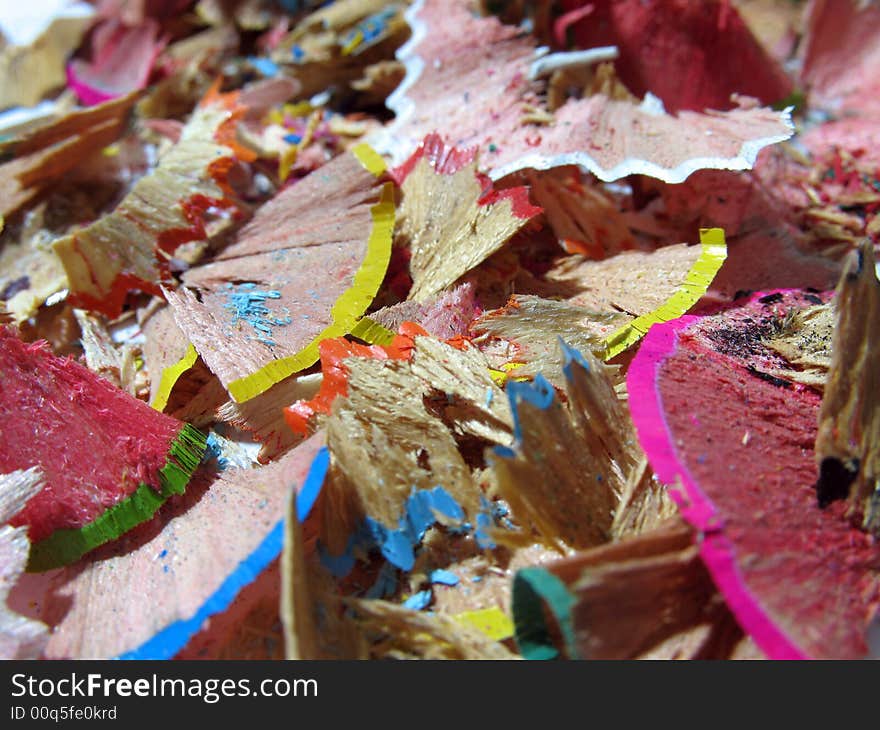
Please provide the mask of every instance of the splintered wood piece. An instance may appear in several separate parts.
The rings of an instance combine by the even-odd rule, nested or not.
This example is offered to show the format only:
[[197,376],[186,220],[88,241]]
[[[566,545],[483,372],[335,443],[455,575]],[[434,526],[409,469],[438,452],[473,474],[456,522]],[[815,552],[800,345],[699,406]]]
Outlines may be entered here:
[[108,122],[120,122],[126,119],[127,114],[138,98],[138,94],[129,94],[121,98],[85,109],[74,110],[57,119],[41,125],[9,140],[5,140],[0,147],[3,156],[23,157],[37,151],[47,149],[60,142],[86,136],[92,129],[101,127]]
[[316,428],[317,416],[329,414],[333,402],[337,396],[344,396],[348,394],[348,368],[344,361],[354,357],[384,359],[410,359],[415,345],[413,336],[407,334],[393,335],[388,345],[361,345],[342,338],[323,340],[319,346],[321,365],[321,377],[320,388],[310,400],[298,399],[284,410],[285,419],[291,430],[298,434],[305,435]]
[[71,112],[60,118],[0,144],[0,207],[0,215],[8,216],[21,208],[87,158],[113,142],[121,135],[127,123],[129,111],[137,99],[137,94],[131,94],[116,100],[88,109]]
[[628,322],[631,316],[614,309],[594,310],[560,301],[529,295],[513,295],[504,308],[483,313],[471,326],[475,344],[486,352],[496,370],[506,370],[511,377],[533,378],[540,373],[556,387],[564,387],[562,351],[556,346],[560,338],[573,348],[582,352],[589,351],[598,357],[604,355],[604,339]]
[[861,516],[863,528],[880,538],[880,408],[873,402],[880,391],[880,285],[877,278],[872,242],[865,240],[848,262],[838,286],[835,302],[837,318],[834,330],[832,362],[819,415],[819,428],[816,440],[815,453],[820,472],[817,488],[820,506],[833,500],[848,498],[853,512]]
[[[467,436],[498,443],[509,443],[512,419],[501,390],[492,381],[484,360],[476,350],[461,351],[427,337],[417,337],[413,360],[350,358],[344,362],[348,372],[346,397],[336,397],[325,425],[333,463],[326,492],[340,519],[322,524],[322,539],[335,556],[343,553],[352,530],[366,518],[393,532],[403,523],[412,496],[439,488],[456,505],[447,516],[450,523],[462,523],[467,516],[472,524],[480,510],[480,492],[455,440]],[[398,567],[412,568],[412,550],[405,550]]]
[[561,167],[540,172],[528,170],[525,175],[529,185],[531,197],[543,210],[545,219],[564,249],[569,253],[578,253],[592,259],[602,259],[635,247],[635,240],[621,213],[600,187],[588,185],[578,169]]
[[[582,354],[563,345],[566,404],[563,404],[548,381],[539,375],[533,383],[514,382],[506,386],[515,420],[515,442],[512,448],[498,447],[488,457],[502,496],[509,504],[514,518],[529,527],[537,540],[562,552],[601,545],[615,537],[615,526],[628,523],[622,510],[639,510],[642,501],[653,497],[653,488],[646,483],[637,499],[633,499],[634,486],[626,486],[631,477],[640,482],[644,469],[632,427],[623,405],[618,399],[601,363],[588,353]],[[530,533],[510,538],[526,540]]]
[[48,628],[40,622],[32,620],[17,613],[7,605],[8,595],[25,569],[30,545],[25,527],[13,527],[7,524],[43,486],[43,475],[37,466],[0,475],[0,547],[0,659],[39,659],[48,638]]
[[[0,90],[0,109],[15,107],[33,107],[49,94],[63,87],[65,79],[64,66],[66,59],[75,52],[94,20],[95,12],[90,6],[76,3],[55,3],[30,9],[31,17],[41,17],[44,22],[38,35],[29,39],[9,39],[0,34],[0,76],[4,81]],[[12,7],[6,7],[4,12],[13,16],[7,20],[14,27],[21,17]],[[31,24],[26,21],[22,24],[26,27]]]
[[285,529],[281,567],[281,608],[280,613],[284,629],[285,655],[286,659],[319,659],[320,636],[314,614],[314,600],[310,583],[301,522],[297,510],[297,495],[294,490],[290,495],[285,520]]
[[[281,590],[280,615],[283,627],[286,658],[291,660],[340,659],[367,659],[366,648],[357,628],[343,607],[338,587],[333,578],[320,563],[313,538],[307,540],[304,536],[305,506],[299,494],[291,493],[286,516],[284,542],[281,566]],[[326,467],[326,451],[318,454],[316,461],[323,459]]]
[[510,407],[501,390],[493,380],[488,370],[486,360],[477,349],[469,347],[460,350],[431,337],[417,337],[411,365],[412,375],[427,385],[432,411],[458,436],[470,436],[492,443],[505,445],[510,443],[513,426],[513,418]]
[[395,212],[390,186],[377,179],[385,169],[381,159],[364,145],[340,156],[281,193],[262,207],[229,247],[208,264],[190,269],[183,277],[184,289],[166,293],[178,324],[236,402],[246,401],[269,389],[274,384],[314,364],[318,359],[319,341],[347,334],[369,306],[380,286],[388,266]]
[[283,535],[283,519],[291,488],[303,490],[313,459],[324,441],[318,434],[273,464],[255,469],[227,470],[212,480],[205,479],[186,496],[169,504],[154,521],[75,567],[53,574],[45,592],[42,617],[54,629],[45,655],[50,658],[109,658],[166,659],[175,656],[211,617],[223,613],[250,583],[281,554]]
[[631,414],[642,446],[659,478],[668,484],[684,518],[698,531],[700,555],[738,622],[769,657],[858,658],[867,654],[866,632],[880,606],[880,576],[877,571],[878,548],[874,538],[851,524],[845,504],[836,501],[822,510],[816,498],[816,440],[821,398],[814,390],[766,372],[777,368],[782,356],[767,346],[792,310],[811,308],[830,296],[804,291],[765,292],[715,315],[683,318],[653,327],[629,367],[627,385]]
[[86,366],[93,372],[104,378],[130,395],[137,397],[139,388],[135,349],[131,343],[116,344],[113,339],[104,322],[82,310],[74,310],[74,315],[81,331],[80,341],[83,348]]
[[835,327],[835,312],[833,304],[829,302],[800,310],[795,310],[782,323],[780,332],[766,342],[767,346],[781,356],[786,364],[777,369],[767,369],[768,374],[784,378],[813,388],[820,392],[824,391],[825,385],[832,362],[832,344]]
[[451,617],[436,613],[427,614],[382,600],[364,600],[352,599],[346,602],[353,613],[353,620],[370,644],[370,658],[380,659],[483,660],[512,660],[520,658],[502,644],[489,638],[481,631]]
[[663,658],[728,659],[745,638],[717,591],[699,556],[692,529],[676,519],[657,529],[625,541],[588,550],[547,565],[519,570],[513,583],[513,609],[518,647],[525,658],[612,659]]
[[445,145],[439,135],[433,134],[427,137],[409,159],[393,173],[400,183],[403,194],[397,236],[410,250],[410,271],[413,282],[408,299],[423,302],[455,283],[463,275],[484,261],[542,210],[529,203],[527,188],[521,187],[494,192],[489,181],[477,172],[472,150],[459,150]]
[[549,337],[570,335],[572,344],[588,348],[608,361],[640,340],[652,325],[680,316],[694,306],[707,290],[726,258],[727,250],[723,231],[719,229],[700,229],[701,246],[680,244],[664,247],[649,253],[626,251],[604,260],[594,261],[576,255],[562,259],[540,279],[533,277],[524,280],[521,288],[544,297],[562,301],[549,302],[533,298],[515,297],[501,310],[485,313],[472,327],[476,332],[510,340],[516,351],[513,362],[524,362],[530,365],[523,375],[535,373],[535,359],[546,360],[547,352],[539,344],[546,344]]
[[407,15],[415,34],[397,55],[407,68],[406,78],[386,103],[398,116],[376,144],[399,162],[412,152],[425,135],[436,130],[459,146],[478,146],[480,162],[494,180],[521,169],[539,169],[578,164],[606,182],[635,174],[647,175],[669,182],[681,182],[696,170],[710,168],[736,170],[751,169],[761,148],[792,137],[793,129],[789,113],[747,106],[724,112],[666,114],[656,97],[648,96],[642,105],[597,96],[569,101],[551,114],[542,108],[534,78],[535,46],[518,28],[502,25],[497,19],[472,16],[467,0],[448,2],[426,0],[411,7]]
[[[336,398],[348,396],[350,368],[361,359],[410,361],[409,373],[416,388],[423,389],[433,415],[440,418],[459,436],[471,436],[502,444],[508,443],[512,424],[510,411],[503,397],[497,403],[495,398],[502,395],[487,369],[486,360],[477,350],[466,346],[460,349],[426,336],[422,330],[412,334],[399,334],[387,345],[362,346],[343,339],[324,341],[321,346],[322,380],[319,392],[310,401],[299,400],[284,410],[287,423],[296,433],[305,434],[314,429],[324,414],[329,414]],[[412,323],[406,323],[400,328],[404,332],[413,327]]]
[[5,297],[7,310],[19,324],[34,316],[49,297],[67,288],[67,279],[60,262],[51,249],[51,233],[46,229],[48,205],[37,205],[24,216],[21,225],[5,227],[0,238],[0,296]]
[[[303,85],[302,95],[307,98],[332,86],[341,91],[361,79],[366,69],[393,57],[395,49],[401,45],[410,31],[402,15],[407,3],[375,0],[343,0],[321,8],[303,18],[292,31],[282,38],[272,52],[271,59],[282,66],[286,73],[294,75]],[[378,101],[384,101],[384,94]]]
[[464,283],[452,289],[444,292],[421,303],[410,300],[386,307],[370,314],[370,319],[378,323],[391,332],[396,332],[403,323],[408,321],[417,323],[429,334],[440,339],[447,339],[466,334],[469,326],[480,311],[475,296],[475,287],[470,283]]
[[209,208],[234,209],[225,175],[239,155],[247,154],[229,141],[238,119],[244,112],[232,96],[209,95],[195,111],[184,128],[179,142],[169,149],[152,172],[139,180],[115,209],[92,224],[55,242],[54,247],[65,268],[70,284],[70,300],[76,305],[112,316],[118,315],[130,290],[137,289],[161,296],[160,281],[167,275],[168,257],[182,243],[206,239],[205,223]]
[[227,400],[217,410],[216,415],[219,420],[229,423],[239,430],[249,433],[262,445],[258,459],[263,462],[273,459],[298,443],[305,434],[296,432],[289,427],[285,417],[285,408],[293,402],[314,397],[322,384],[322,375],[315,373],[291,376],[281,381],[259,395],[242,403]]

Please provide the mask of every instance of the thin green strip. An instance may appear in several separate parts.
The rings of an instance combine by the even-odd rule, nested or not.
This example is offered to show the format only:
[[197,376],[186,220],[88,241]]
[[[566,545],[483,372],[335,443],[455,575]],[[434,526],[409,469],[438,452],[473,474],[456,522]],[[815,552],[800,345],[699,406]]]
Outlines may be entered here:
[[[576,644],[571,612],[575,599],[560,579],[545,569],[533,567],[519,570],[514,579],[512,594],[512,606],[516,640],[523,658],[534,660],[554,659],[560,656],[560,649],[554,640],[554,633],[561,634],[567,659],[579,658]],[[556,623],[556,632],[548,625],[545,611],[549,611]]]
[[172,495],[182,494],[205,453],[207,437],[189,424],[185,424],[170,446],[165,464],[159,473],[160,487],[159,491],[142,482],[135,492],[108,509],[91,522],[80,528],[67,528],[55,530],[51,535],[32,545],[27,566],[27,572],[40,572],[72,563],[90,551],[117,538],[138,525],[152,518],[161,505]]

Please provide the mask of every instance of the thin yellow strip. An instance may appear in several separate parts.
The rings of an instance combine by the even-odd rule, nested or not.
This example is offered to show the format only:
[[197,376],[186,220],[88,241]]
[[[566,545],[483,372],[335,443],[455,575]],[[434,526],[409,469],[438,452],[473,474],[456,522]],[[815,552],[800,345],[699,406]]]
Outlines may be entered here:
[[316,109],[311,115],[307,122],[306,127],[300,140],[296,145],[288,148],[283,152],[279,159],[278,175],[282,182],[286,181],[300,153],[311,144],[318,126],[323,117],[323,109]]
[[341,50],[341,54],[344,56],[350,55],[361,43],[364,37],[362,32],[358,30],[349,41]]
[[286,103],[283,107],[284,113],[292,117],[299,117],[304,116],[313,112],[315,108],[309,101],[305,100],[294,103]]
[[377,177],[383,174],[387,168],[385,161],[372,147],[365,143],[360,143],[350,150],[367,170]]
[[[501,365],[501,369],[488,368],[489,374],[494,382],[501,387],[504,387],[512,372],[517,369],[522,367],[527,363],[517,362],[509,362]],[[512,379],[518,382],[528,380],[530,378],[515,377]]]
[[355,325],[351,330],[350,334],[358,338],[371,345],[381,345],[386,346],[391,344],[396,334],[376,321],[367,316],[363,316]]
[[498,607],[464,612],[454,615],[453,618],[460,623],[477,629],[490,639],[497,641],[501,641],[514,636],[514,625],[510,618]]
[[198,354],[193,345],[190,342],[183,357],[174,364],[163,369],[161,376],[160,383],[156,396],[150,406],[160,412],[166,407],[173,387],[181,376],[195,364]]
[[706,292],[727,256],[727,252],[724,230],[720,228],[700,229],[701,253],[698,259],[689,270],[684,282],[665,303],[653,311],[638,317],[606,338],[604,359],[609,360],[627,349],[640,340],[654,324],[668,321],[684,315]]
[[504,372],[504,371],[491,368],[488,368],[489,374],[495,384],[503,388],[508,378],[508,373]]
[[395,211],[393,185],[387,182],[382,189],[379,203],[371,208],[373,224],[367,246],[367,252],[350,288],[341,295],[331,310],[332,323],[304,348],[292,356],[272,361],[254,373],[229,384],[228,391],[233,400],[240,403],[251,399],[292,374],[313,365],[319,358],[318,346],[323,339],[339,337],[349,334],[358,320],[376,296],[383,280],[390,260],[392,235],[395,221]]

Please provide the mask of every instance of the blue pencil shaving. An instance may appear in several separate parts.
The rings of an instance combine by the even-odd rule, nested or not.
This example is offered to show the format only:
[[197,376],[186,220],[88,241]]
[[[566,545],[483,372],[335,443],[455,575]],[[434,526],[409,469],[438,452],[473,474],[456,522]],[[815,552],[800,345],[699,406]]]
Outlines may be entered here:
[[476,527],[474,535],[478,545],[482,548],[494,548],[495,544],[489,534],[488,529],[494,525],[490,515],[486,513],[479,513],[476,519]]
[[489,528],[502,528],[515,531],[515,526],[508,517],[509,511],[503,503],[491,502],[481,495],[481,510],[476,519],[476,526],[473,534],[479,547],[486,549],[495,548],[496,544],[489,534]]
[[241,321],[247,322],[255,331],[257,335],[250,338],[270,347],[278,345],[271,337],[273,328],[288,325],[292,322],[291,316],[287,316],[288,310],[284,309],[285,316],[275,316],[266,304],[266,300],[281,299],[281,292],[274,290],[262,291],[257,289],[255,283],[243,283],[236,286],[227,283],[227,300],[223,307],[233,314],[231,325],[235,325]]
[[558,338],[559,343],[563,354],[564,359],[563,372],[566,378],[570,382],[573,378],[572,365],[577,364],[587,372],[591,369],[589,364],[580,351],[568,345],[562,338]]
[[[343,554],[336,556],[329,554],[319,542],[318,548],[321,564],[337,578],[345,577],[354,567],[356,554],[366,554],[378,550],[389,564],[404,571],[413,570],[418,549],[428,529],[441,522],[449,533],[455,535],[472,535],[481,549],[490,549],[497,546],[490,536],[490,528],[517,529],[507,517],[508,511],[504,504],[481,498],[481,509],[473,525],[465,520],[466,514],[456,500],[440,485],[430,490],[413,491],[408,498],[396,529],[392,529],[367,516],[349,539]],[[430,582],[456,586],[460,579],[450,571],[434,570],[429,577]]]
[[351,53],[360,46],[371,43],[381,37],[388,29],[390,20],[397,14],[396,8],[392,7],[379,12],[366,18],[340,38],[340,46],[344,49],[344,53]]
[[416,593],[404,601],[403,607],[413,610],[422,610],[430,604],[433,598],[432,590],[424,590]]
[[465,519],[465,511],[443,487],[438,486],[429,490],[413,491],[408,498],[396,529],[391,529],[371,517],[366,517],[349,541],[343,554],[338,556],[329,555],[319,544],[319,555],[322,563],[335,577],[343,577],[349,573],[355,562],[354,556],[358,551],[366,553],[377,549],[391,565],[406,571],[411,570],[415,564],[416,550],[428,529],[439,522],[450,523],[452,528]]
[[522,443],[522,430],[520,419],[519,406],[521,402],[527,402],[543,411],[549,408],[555,399],[555,391],[552,385],[540,374],[535,377],[534,382],[518,382],[514,381],[507,384],[507,392],[514,420],[514,435],[517,442]]
[[213,432],[209,432],[206,442],[206,450],[204,455],[202,461],[208,463],[212,461],[216,462],[217,470],[222,471],[228,467],[228,460],[223,456],[221,443]]
[[438,584],[450,586],[458,585],[460,581],[459,577],[454,573],[450,571],[442,569],[434,569],[429,576],[429,581],[433,584]]
[[279,68],[271,59],[264,57],[249,57],[248,61],[253,68],[264,77],[271,78],[277,76],[279,72]]

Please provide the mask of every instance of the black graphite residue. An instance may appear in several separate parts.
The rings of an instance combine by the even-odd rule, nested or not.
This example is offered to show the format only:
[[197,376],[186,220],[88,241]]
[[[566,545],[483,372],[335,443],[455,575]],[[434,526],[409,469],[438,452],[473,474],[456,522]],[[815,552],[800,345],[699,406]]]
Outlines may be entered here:
[[750,355],[760,355],[768,353],[763,343],[780,332],[781,326],[781,320],[776,317],[768,317],[758,321],[748,318],[744,319],[737,325],[707,332],[706,335],[720,353],[731,356],[740,358]]
[[815,486],[820,508],[825,508],[834,501],[847,498],[852,484],[858,474],[859,462],[855,458],[851,464],[845,463],[836,457],[826,457],[821,461],[819,478]]
[[792,388],[792,383],[786,380],[761,371],[750,365],[746,367],[750,373],[775,386],[789,389]]

